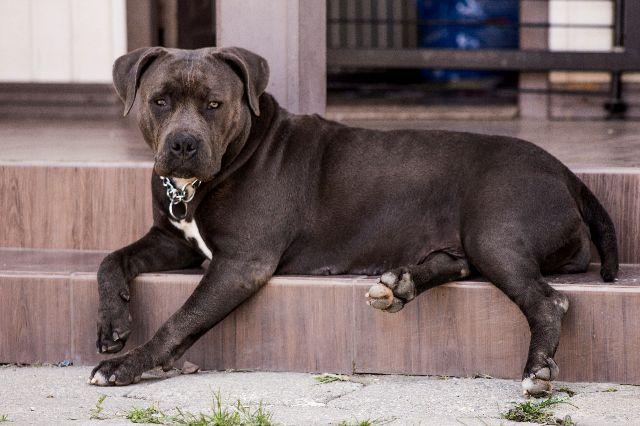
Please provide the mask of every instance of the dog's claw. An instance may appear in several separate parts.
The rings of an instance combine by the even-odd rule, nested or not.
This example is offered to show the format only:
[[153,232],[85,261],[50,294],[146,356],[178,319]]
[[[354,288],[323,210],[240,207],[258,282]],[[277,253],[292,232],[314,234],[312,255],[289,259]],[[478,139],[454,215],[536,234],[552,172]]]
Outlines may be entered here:
[[99,353],[114,353],[123,349],[131,332],[132,325],[131,321],[125,320],[129,315],[127,311],[121,312],[117,307],[112,310],[100,315],[98,322],[96,347]]
[[107,351],[110,353],[113,353],[119,351],[121,348],[122,350],[123,345],[120,341],[115,344],[107,347]]

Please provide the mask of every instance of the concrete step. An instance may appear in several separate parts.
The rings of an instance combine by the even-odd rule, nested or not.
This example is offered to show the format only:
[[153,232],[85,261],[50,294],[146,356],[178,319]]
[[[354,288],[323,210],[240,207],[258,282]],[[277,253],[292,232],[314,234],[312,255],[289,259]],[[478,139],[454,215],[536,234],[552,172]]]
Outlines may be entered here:
[[[210,331],[184,357],[206,369],[238,369],[313,372],[421,374],[463,376],[482,374],[504,378],[519,378],[525,362],[529,333],[525,319],[516,307],[498,290],[487,282],[472,280],[447,284],[424,293],[398,314],[384,314],[365,305],[364,293],[376,280],[371,277],[307,277],[279,276]],[[14,250],[2,249],[0,256],[0,362],[58,362],[67,358],[78,364],[92,364],[103,358],[95,352],[95,318],[97,310],[96,269],[103,252]],[[601,283],[595,264],[589,273],[548,278],[553,286],[568,295],[572,306],[564,320],[561,342],[556,358],[561,370],[561,380],[627,383],[640,384],[640,283],[640,266],[623,264],[620,280],[612,284]],[[145,274],[134,280],[131,305],[135,326],[127,349],[146,341],[155,331],[186,299],[199,282],[201,270],[177,273]]]
[[56,249],[113,250],[135,241],[148,230],[152,222],[150,184],[152,156],[138,132],[127,125],[110,122],[72,121],[9,121],[0,123],[0,138],[4,148],[0,156],[0,193],[5,194],[0,201],[0,207],[5,212],[0,219],[0,247]]

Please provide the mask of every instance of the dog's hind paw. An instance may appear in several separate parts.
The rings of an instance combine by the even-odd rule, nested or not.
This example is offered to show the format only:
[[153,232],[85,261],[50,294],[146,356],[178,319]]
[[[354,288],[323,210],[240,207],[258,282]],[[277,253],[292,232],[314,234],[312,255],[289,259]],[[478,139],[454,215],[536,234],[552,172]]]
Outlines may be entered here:
[[415,285],[408,272],[403,272],[400,278],[395,272],[386,272],[380,278],[379,282],[371,287],[365,296],[369,305],[375,308],[390,313],[394,313],[399,311],[403,308],[405,303],[411,300],[415,297]]
[[551,394],[552,389],[552,380],[556,379],[559,373],[559,369],[553,358],[547,358],[547,366],[541,368],[525,377],[522,382],[523,395],[537,397]]

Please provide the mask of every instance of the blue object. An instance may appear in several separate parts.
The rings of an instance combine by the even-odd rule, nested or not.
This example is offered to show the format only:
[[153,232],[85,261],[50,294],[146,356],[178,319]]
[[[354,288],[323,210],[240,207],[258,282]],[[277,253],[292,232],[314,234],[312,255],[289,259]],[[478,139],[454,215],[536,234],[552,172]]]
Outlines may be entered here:
[[[419,20],[430,21],[430,23],[418,25],[419,47],[438,48],[478,49],[487,48],[517,48],[519,44],[519,0],[418,0],[417,4]],[[473,71],[439,70],[425,70],[422,74],[431,79],[448,81],[466,78],[476,78],[496,75],[496,73]]]

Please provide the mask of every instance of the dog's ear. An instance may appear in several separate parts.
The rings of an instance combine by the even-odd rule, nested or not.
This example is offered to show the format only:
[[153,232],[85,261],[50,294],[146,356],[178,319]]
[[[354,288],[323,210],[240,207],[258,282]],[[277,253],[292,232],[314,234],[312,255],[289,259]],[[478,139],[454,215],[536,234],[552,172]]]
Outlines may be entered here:
[[251,109],[256,116],[260,116],[259,101],[260,95],[265,91],[269,78],[269,67],[267,61],[262,57],[245,49],[236,47],[230,47],[226,48],[216,49],[215,54],[220,58],[231,65],[239,74],[243,81],[249,105]]
[[124,117],[129,113],[133,105],[140,82],[140,78],[144,72],[153,61],[167,52],[163,47],[147,47],[145,48],[140,48],[121,56],[115,61],[112,72],[114,86],[117,93],[124,104]]

